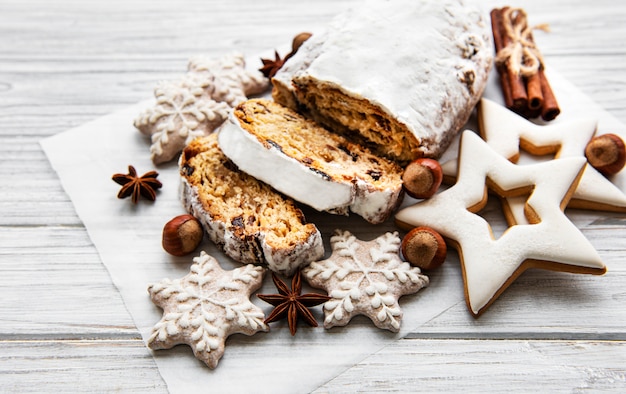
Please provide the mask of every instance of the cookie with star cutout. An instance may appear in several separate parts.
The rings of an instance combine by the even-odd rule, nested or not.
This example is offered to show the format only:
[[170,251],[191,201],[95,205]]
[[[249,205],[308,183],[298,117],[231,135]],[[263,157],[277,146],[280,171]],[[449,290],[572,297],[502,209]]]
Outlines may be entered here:
[[[494,302],[519,275],[529,268],[540,268],[550,270],[584,274],[605,274],[606,268],[597,252],[576,226],[564,215],[564,210],[578,184],[586,163],[585,158],[571,157],[523,166],[512,163],[489,147],[480,137],[471,131],[465,131],[462,135],[456,184],[431,198],[400,210],[396,215],[396,222],[401,228],[408,229],[419,226],[429,226],[438,231],[459,253],[463,274],[466,301],[471,314],[478,317]],[[529,196],[524,203],[525,223],[520,224],[514,223],[497,239],[487,221],[477,214],[486,204],[489,190],[503,197],[518,197]]]
[[[480,102],[478,114],[480,134],[490,147],[501,155],[513,162],[519,162],[522,150],[532,157],[551,155],[556,159],[572,157],[585,158],[585,149],[588,143],[598,133],[598,122],[595,118],[583,117],[555,122],[545,125],[540,125],[533,123],[491,100],[483,98]],[[626,212],[626,195],[613,182],[587,163],[584,172],[568,204],[568,208],[602,211]],[[525,221],[522,200],[515,198],[504,198],[503,202],[507,213],[512,216],[512,220],[519,223]],[[444,178],[448,180],[456,178],[457,161],[450,161],[443,164]]]

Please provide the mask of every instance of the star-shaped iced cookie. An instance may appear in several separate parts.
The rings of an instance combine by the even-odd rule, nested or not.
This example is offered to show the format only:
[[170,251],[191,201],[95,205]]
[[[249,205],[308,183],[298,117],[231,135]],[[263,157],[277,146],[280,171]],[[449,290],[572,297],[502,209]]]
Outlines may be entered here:
[[[455,185],[429,199],[403,209],[396,214],[396,223],[406,229],[424,225],[434,228],[458,250],[462,266],[467,304],[472,314],[478,317],[527,268],[539,268],[576,273],[603,274],[606,270],[597,252],[584,236],[568,219],[563,212],[586,164],[585,158],[574,157],[523,166],[513,164],[490,148],[481,138],[471,131],[465,131],[462,135],[459,159],[458,179]],[[528,224],[515,225],[506,230],[499,239],[495,239],[489,223],[476,213],[486,204],[489,189],[504,197],[529,196],[524,206]]]
[[[494,102],[483,98],[480,103],[479,112],[479,127],[481,135],[492,149],[514,162],[520,157],[520,148],[532,155],[541,155],[554,154],[555,158],[578,157],[585,157],[585,148],[590,139],[595,135],[597,128],[597,120],[589,118],[582,118],[542,125],[535,124]],[[567,207],[574,208],[622,212],[626,212],[626,195],[608,179],[588,164],[583,175]],[[523,222],[522,210],[516,200],[508,199],[504,202],[510,206],[510,210],[518,223]],[[449,177],[453,177],[456,165],[453,161],[444,165],[444,172]]]
[[400,239],[397,233],[387,233],[371,241],[358,240],[351,232],[336,230],[330,241],[333,252],[328,259],[312,263],[301,271],[310,285],[327,291],[331,299],[324,304],[324,327],[344,326],[356,315],[364,315],[370,318],[377,327],[395,332],[399,331],[402,315],[398,300],[403,295],[415,293],[429,284],[428,276],[422,275],[420,269],[402,261],[399,257]]
[[171,348],[179,344],[187,344],[192,348],[194,355],[212,369],[216,367],[223,354],[227,337],[235,333],[252,335],[260,331],[269,331],[264,321],[264,312],[250,302],[249,296],[262,285],[264,268],[248,264],[230,271],[223,271],[216,259],[202,251],[199,257],[195,257],[189,273],[181,279],[173,280],[167,279],[149,286],[148,291],[154,304],[163,309],[163,318],[154,326],[147,346],[154,350]]

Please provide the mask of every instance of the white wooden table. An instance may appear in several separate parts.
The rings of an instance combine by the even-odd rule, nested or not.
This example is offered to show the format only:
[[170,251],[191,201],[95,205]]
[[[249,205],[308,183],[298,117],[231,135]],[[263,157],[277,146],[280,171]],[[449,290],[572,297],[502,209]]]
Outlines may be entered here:
[[[320,27],[336,13],[360,2],[353,0],[265,0],[140,1],[0,0],[0,390],[4,392],[167,392],[167,388],[145,346],[84,227],[41,148],[38,141],[149,97],[156,80],[177,78],[189,57],[199,53],[220,55],[235,49],[251,55],[288,42],[295,33]],[[319,387],[319,392],[388,391],[601,391],[626,392],[626,320],[617,307],[626,303],[626,244],[623,239],[626,228],[626,216],[608,213],[605,219],[593,222],[583,230],[613,270],[601,280],[530,272],[522,276],[498,304],[499,310],[484,320],[472,321],[463,305],[452,308],[407,337],[362,360]],[[550,23],[553,33],[535,35],[549,64],[625,124],[626,115],[626,3],[609,0],[530,0],[507,3],[491,1],[484,3],[487,10],[492,4],[522,6],[528,11],[532,23]],[[536,320],[516,321],[515,305],[542,296],[542,287],[559,286],[564,289],[562,297],[574,299],[561,313],[571,317],[581,299],[599,300],[591,322],[583,307],[577,325],[545,326],[542,313],[537,313]]]

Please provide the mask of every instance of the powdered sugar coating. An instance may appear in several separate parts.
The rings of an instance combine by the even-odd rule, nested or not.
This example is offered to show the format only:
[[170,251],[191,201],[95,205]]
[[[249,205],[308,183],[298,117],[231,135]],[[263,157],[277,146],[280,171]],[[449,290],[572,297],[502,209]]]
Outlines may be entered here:
[[237,164],[238,168],[260,180],[272,185],[276,189],[288,195],[296,200],[307,204],[320,211],[337,209],[338,207],[347,208],[354,198],[354,191],[350,184],[327,181],[321,174],[311,171],[301,165],[294,159],[281,153],[279,149],[272,146],[266,148],[256,138],[241,127],[235,116],[231,114],[221,128],[218,137],[220,148],[228,158]]
[[[438,157],[448,145],[452,138],[467,120],[485,87],[493,58],[489,20],[476,8],[461,0],[393,0],[368,2],[335,18],[324,32],[312,35],[274,77],[274,85],[286,90],[295,91],[292,80],[296,86],[301,81],[312,80],[319,84],[338,89],[347,96],[365,100],[376,106],[389,117],[398,121],[406,127],[417,141],[421,150],[416,156]],[[288,102],[295,103],[293,98],[283,97]]]

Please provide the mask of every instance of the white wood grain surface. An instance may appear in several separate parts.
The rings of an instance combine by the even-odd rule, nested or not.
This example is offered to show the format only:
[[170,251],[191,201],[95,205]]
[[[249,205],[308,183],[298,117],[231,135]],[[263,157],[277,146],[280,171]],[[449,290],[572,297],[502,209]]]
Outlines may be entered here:
[[[199,53],[222,54],[235,49],[247,54],[262,52],[282,44],[300,31],[315,29],[341,10],[360,3],[354,0],[295,1],[291,0],[169,1],[0,1],[0,387],[6,392],[78,392],[82,391],[163,392],[167,390],[97,252],[40,147],[40,140],[150,97],[155,81],[178,77],[188,57]],[[319,392],[388,391],[585,391],[626,391],[626,314],[623,307],[626,297],[625,215],[609,214],[602,220],[591,221],[583,230],[613,269],[600,281],[586,277],[530,272],[519,279],[480,321],[471,318],[461,302],[396,343],[365,359],[319,388]],[[553,32],[535,36],[549,64],[625,124],[626,119],[626,3],[609,0],[575,0],[506,2],[484,1],[485,8],[507,4],[522,6],[529,12],[531,23],[550,23]],[[515,307],[537,305],[537,314],[531,321],[516,321]],[[563,289],[562,298],[553,300],[542,289],[553,287]],[[445,267],[432,280],[459,273],[454,267]]]

